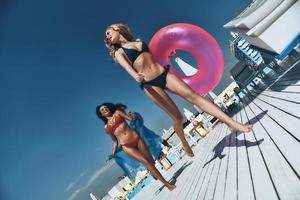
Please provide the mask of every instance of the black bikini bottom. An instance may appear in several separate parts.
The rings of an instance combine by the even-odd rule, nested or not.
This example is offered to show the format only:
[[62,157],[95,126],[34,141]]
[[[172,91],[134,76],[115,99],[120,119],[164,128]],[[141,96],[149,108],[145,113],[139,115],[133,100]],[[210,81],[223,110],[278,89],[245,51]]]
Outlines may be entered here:
[[144,85],[148,85],[155,86],[159,87],[163,89],[166,89],[166,78],[168,71],[169,73],[169,68],[170,66],[168,65],[166,66],[165,67],[165,71],[161,74],[155,78],[149,81],[144,82],[140,84],[141,89],[144,89]]

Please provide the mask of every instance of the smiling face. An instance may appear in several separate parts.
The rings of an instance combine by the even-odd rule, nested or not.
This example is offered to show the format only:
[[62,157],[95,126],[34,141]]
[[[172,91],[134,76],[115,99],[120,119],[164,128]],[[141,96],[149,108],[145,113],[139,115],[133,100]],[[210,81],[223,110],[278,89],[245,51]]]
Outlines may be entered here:
[[120,35],[120,33],[115,29],[111,27],[107,29],[105,33],[105,37],[108,44],[115,44],[119,43]]
[[100,107],[99,110],[102,116],[104,117],[108,117],[112,115],[112,114],[107,106],[104,105]]

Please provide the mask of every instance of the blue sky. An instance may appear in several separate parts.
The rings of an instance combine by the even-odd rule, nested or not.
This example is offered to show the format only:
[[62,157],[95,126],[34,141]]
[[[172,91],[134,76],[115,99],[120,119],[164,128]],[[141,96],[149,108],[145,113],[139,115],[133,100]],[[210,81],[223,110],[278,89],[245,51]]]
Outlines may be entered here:
[[[168,117],[145,96],[136,83],[126,72],[112,61],[103,43],[103,33],[109,24],[123,22],[130,27],[135,36],[148,42],[156,31],[169,24],[180,22],[190,23],[200,26],[212,34],[223,49],[225,64],[224,78],[214,92],[220,92],[230,81],[228,72],[236,61],[231,57],[228,46],[229,32],[221,26],[235,16],[249,4],[249,0],[237,1],[208,0],[196,1],[137,1],[101,1],[91,0],[87,2],[75,0],[40,0],[14,1],[2,0],[0,4],[0,75],[1,106],[0,119],[0,199],[12,200],[21,198],[53,200],[64,199],[88,199],[87,195],[91,191],[101,196],[106,187],[114,183],[121,172],[117,167],[104,168],[105,157],[111,152],[111,140],[104,132],[102,122],[97,119],[95,113],[95,106],[105,101],[122,102],[143,115],[147,126],[158,133],[171,125]],[[175,96],[174,100],[181,110],[185,107],[192,107]],[[194,61],[187,58],[190,63]]]

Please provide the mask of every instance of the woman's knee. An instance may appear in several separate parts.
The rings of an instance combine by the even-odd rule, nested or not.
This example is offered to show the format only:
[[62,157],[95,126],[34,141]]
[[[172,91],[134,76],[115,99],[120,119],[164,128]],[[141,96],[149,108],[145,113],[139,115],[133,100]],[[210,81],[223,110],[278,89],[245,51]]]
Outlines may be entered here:
[[152,164],[153,163],[146,158],[142,158],[141,160],[140,158],[140,162],[146,166],[148,166]]
[[180,123],[180,125],[183,121],[183,115],[180,113],[176,114],[176,115],[172,117],[173,123],[174,124]]
[[195,92],[193,92],[189,94],[186,99],[190,102],[194,104],[195,104],[197,100],[200,96]]
[[150,163],[155,164],[155,160],[153,158],[151,154],[149,158],[150,159],[148,159]]

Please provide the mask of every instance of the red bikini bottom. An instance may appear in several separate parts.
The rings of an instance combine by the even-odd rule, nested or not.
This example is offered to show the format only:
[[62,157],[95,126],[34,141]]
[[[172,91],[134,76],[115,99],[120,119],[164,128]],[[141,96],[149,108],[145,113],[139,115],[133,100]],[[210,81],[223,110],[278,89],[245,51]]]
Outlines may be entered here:
[[137,147],[139,142],[140,138],[138,135],[137,138],[131,142],[123,144],[120,145],[123,146],[134,148]]

